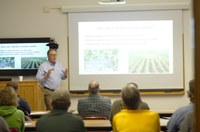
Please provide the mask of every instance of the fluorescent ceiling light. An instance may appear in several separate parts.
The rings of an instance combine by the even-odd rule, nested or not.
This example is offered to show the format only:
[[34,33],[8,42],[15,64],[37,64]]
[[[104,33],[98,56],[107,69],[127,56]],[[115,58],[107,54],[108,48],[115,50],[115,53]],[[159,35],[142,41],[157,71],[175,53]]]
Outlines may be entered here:
[[101,4],[126,4],[126,1],[124,0],[102,0],[97,3]]

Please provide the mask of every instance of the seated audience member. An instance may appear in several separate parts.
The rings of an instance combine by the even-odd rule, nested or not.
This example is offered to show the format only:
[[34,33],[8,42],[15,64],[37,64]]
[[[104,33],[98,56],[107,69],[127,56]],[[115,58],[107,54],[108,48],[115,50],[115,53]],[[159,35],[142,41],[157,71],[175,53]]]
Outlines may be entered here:
[[140,106],[141,100],[139,90],[136,88],[131,86],[127,86],[123,88],[122,87],[121,95],[122,99],[125,109],[122,110],[113,117],[112,125],[113,129],[113,132],[160,132],[160,128],[159,115],[158,113],[148,110],[140,110]]
[[39,132],[85,132],[86,130],[84,126],[84,123],[81,117],[71,114],[73,113],[67,112],[69,107],[70,107],[71,102],[70,99],[70,95],[68,91],[60,88],[57,88],[52,94],[52,100],[51,104],[53,109],[52,108],[51,112],[45,115],[40,118],[39,119],[36,124],[36,131]]
[[194,112],[188,112],[181,124],[180,129],[180,131],[178,132],[193,132],[194,130],[194,123],[195,121],[194,116]]
[[99,85],[98,81],[91,81],[89,84],[88,88],[89,96],[82,99],[78,100],[78,107],[77,105],[79,115],[84,116],[98,115],[102,115],[108,118],[110,114],[111,110],[111,101],[108,97],[104,97],[99,95]]
[[0,132],[10,132],[6,121],[0,116]]
[[8,89],[4,89],[0,91],[0,116],[4,118],[7,123],[9,127],[9,129],[14,128],[12,129],[16,129],[20,132],[23,132],[24,130],[24,113],[20,110],[17,109],[17,104],[18,100],[17,99],[17,95],[15,91],[11,88],[6,88]]
[[194,107],[194,103],[193,105],[194,99],[194,92],[195,84],[194,80],[192,80],[189,82],[189,86],[188,97],[190,98],[190,102],[192,102],[186,106],[181,107],[174,112],[167,124],[167,128],[169,132],[178,132],[180,128],[180,125],[184,118],[187,113],[193,111]]
[[18,94],[18,88],[19,90],[18,85],[18,83],[14,82],[8,82],[5,88],[13,88],[15,91],[18,97],[18,104],[17,108],[23,111],[25,116],[26,121],[27,120],[31,120],[31,118],[29,116],[31,112],[31,109],[29,105],[25,99],[21,98]]
[[[120,99],[119,100],[115,100],[112,105],[110,119],[111,123],[112,121],[112,120],[115,114],[116,114],[122,110],[123,109],[124,109],[123,101]],[[146,103],[142,101],[141,102],[139,108],[140,109],[145,110],[149,110],[150,109],[147,103]],[[131,86],[137,88],[138,88],[138,85],[135,83],[128,83],[127,86]]]

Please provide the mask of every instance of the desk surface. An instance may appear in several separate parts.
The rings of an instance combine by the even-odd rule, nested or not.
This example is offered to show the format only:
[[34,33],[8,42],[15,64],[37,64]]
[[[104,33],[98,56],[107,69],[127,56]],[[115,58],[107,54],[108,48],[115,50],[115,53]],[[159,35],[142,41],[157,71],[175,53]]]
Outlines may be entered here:
[[41,116],[49,113],[51,111],[33,111],[29,114],[32,116]]
[[[106,130],[111,131],[112,129],[112,128],[111,124],[109,120],[83,120],[86,128],[88,130],[93,130],[91,131],[100,130]],[[36,122],[35,120],[33,121],[26,121],[25,124],[25,130],[28,131],[36,131]],[[164,119],[160,118],[160,122],[161,130],[166,130],[166,126],[168,121],[168,119]]]
[[[169,114],[170,115],[174,113],[174,110],[151,110],[157,112],[161,115],[164,115],[167,114],[165,115]],[[33,116],[41,116],[50,112],[51,111],[32,111],[30,115]],[[69,110],[69,112],[72,112],[74,114],[78,114],[78,111],[76,110]]]
[[160,118],[160,126],[162,127],[166,127],[169,120],[170,119],[166,119]]
[[[106,130],[111,131],[112,129],[112,128],[111,124],[109,120],[83,120],[86,128],[88,130],[94,130],[92,131],[99,130]],[[25,124],[25,130],[28,131],[35,131],[36,129],[36,122],[35,120],[33,121],[26,121]]]

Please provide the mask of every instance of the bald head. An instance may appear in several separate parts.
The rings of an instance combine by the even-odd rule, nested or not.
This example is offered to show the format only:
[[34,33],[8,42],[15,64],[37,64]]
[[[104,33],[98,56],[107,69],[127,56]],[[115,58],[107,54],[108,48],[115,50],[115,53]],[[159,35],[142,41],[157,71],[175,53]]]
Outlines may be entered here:
[[138,88],[138,85],[136,83],[132,82],[131,82],[126,85],[129,87],[133,87]]
[[94,80],[90,82],[88,86],[88,89],[89,93],[94,94],[98,93],[99,91],[99,82],[98,81],[94,81]]

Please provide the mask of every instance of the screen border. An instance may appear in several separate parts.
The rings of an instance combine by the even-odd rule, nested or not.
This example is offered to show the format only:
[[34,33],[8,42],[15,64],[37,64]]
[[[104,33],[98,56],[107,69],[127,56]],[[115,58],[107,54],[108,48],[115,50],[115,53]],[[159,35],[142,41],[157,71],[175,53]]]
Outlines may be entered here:
[[[32,43],[43,42],[47,42],[49,43],[51,38],[49,37],[39,37],[35,38],[0,38],[0,44],[5,43],[3,44],[10,43]],[[0,70],[0,76],[25,76],[36,75],[37,71],[37,69],[2,69],[4,70]]]

